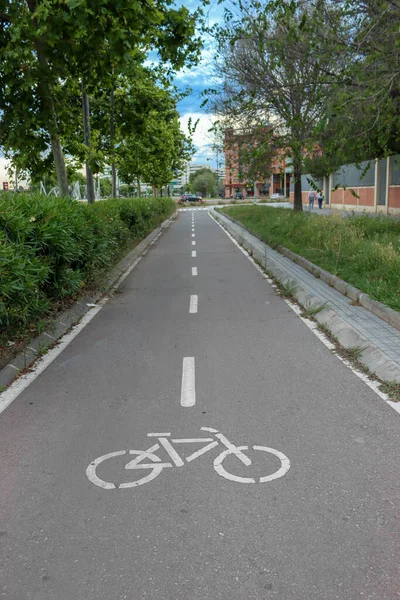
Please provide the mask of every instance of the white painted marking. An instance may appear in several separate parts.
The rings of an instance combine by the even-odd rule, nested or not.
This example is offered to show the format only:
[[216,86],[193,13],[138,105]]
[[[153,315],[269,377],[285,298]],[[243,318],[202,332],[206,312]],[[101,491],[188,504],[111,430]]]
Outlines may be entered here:
[[192,237],[195,237],[195,233],[192,233]]
[[198,296],[196,295],[191,295],[190,298],[190,303],[189,312],[190,314],[194,314],[198,312]]
[[195,388],[195,361],[194,357],[184,357],[183,360],[182,378],[181,393],[181,406],[185,407],[189,407],[194,406],[196,401]]
[[273,474],[259,478],[260,483],[274,480],[281,477],[289,470],[290,466],[290,461],[286,455],[279,451],[272,448],[262,446],[254,445],[252,450],[259,451],[269,452],[277,456],[281,461],[281,468]]
[[[96,308],[91,308],[84,316],[79,323],[72,328],[71,331],[58,340],[57,345],[49,351],[37,361],[30,371],[16,380],[4,392],[0,393],[0,414],[44,371],[78,335],[84,328],[93,319],[109,300],[111,295],[104,297],[96,306]],[[141,255],[125,270],[112,287],[111,292],[118,288],[145,255],[150,248],[160,237],[168,225],[172,222],[172,217],[166,226],[162,228],[158,235],[145,249]],[[55,338],[45,332],[44,334],[55,342]]]
[[198,443],[209,442],[213,441],[213,438],[178,438],[176,439],[172,439],[173,444],[174,443],[181,444]]
[[[173,444],[194,444],[200,443],[204,446],[184,459],[189,463],[219,445],[218,441],[212,438],[181,438],[169,440],[165,438],[159,438],[159,442],[146,450],[126,450],[118,452],[113,452],[102,456],[91,462],[86,471],[86,475],[92,483],[107,490],[132,488],[149,482],[156,478],[166,467],[180,467],[184,466],[185,462],[174,448]],[[250,449],[272,454],[280,460],[281,466],[273,473],[258,478],[238,476],[227,471],[223,465],[223,460],[232,454],[243,461],[245,465],[250,466],[253,461],[242,451],[248,451],[250,446],[235,446],[222,434],[211,428],[200,428],[217,433],[216,437],[226,448],[213,461],[214,468],[218,474],[226,479],[239,483],[265,483],[281,477],[290,469],[290,462],[286,455],[279,451],[265,446],[254,445]],[[136,456],[125,465],[125,470],[133,470],[146,471],[150,469],[150,473],[135,481],[124,483],[119,485],[101,480],[96,473],[97,468],[103,461],[127,455],[125,454]],[[162,462],[160,457],[156,453],[160,448],[160,443],[172,460],[173,464]],[[194,389],[194,358],[187,358],[183,360],[193,361],[193,391]],[[230,462],[231,467],[234,468],[234,462]],[[147,434],[151,437],[154,434]]]
[[192,259],[194,256],[195,258],[197,254],[196,251],[192,251],[192,255],[191,253]]
[[[274,473],[261,477],[257,480],[253,478],[241,477],[227,472],[222,465],[223,460],[232,453],[230,449],[223,451],[214,461],[214,467],[218,474],[229,480],[240,483],[256,483],[256,481],[263,483],[277,479],[286,474],[290,467],[290,462],[285,454],[272,448],[261,446],[252,446],[253,450],[271,453],[280,459],[281,463],[281,467]],[[248,446],[240,446],[235,449],[240,452],[244,450],[248,450]]]
[[[355,374],[360,379],[369,387],[383,400],[400,415],[400,402],[395,402],[391,401],[389,396],[380,390],[378,382],[370,380],[366,375],[357,369],[349,362],[334,351],[335,356]],[[300,318],[305,324],[322,342],[325,346],[331,350],[334,350],[334,346],[326,336],[320,331],[319,331],[316,323],[306,318],[300,316],[302,311],[300,307],[290,302],[290,300],[285,299],[285,301],[290,307]],[[209,215],[214,221],[224,232],[238,248],[250,261],[253,265],[272,286],[276,288],[273,282],[268,276],[249,254],[236,240],[214,217],[209,210]]]
[[89,480],[96,485],[104,489],[110,490],[116,488],[115,484],[101,480],[96,473],[96,469],[98,465],[107,459],[125,455],[127,450],[109,453],[105,455],[98,458],[89,465],[86,470],[86,474]]
[[171,435],[171,433],[149,433],[148,432],[147,437],[170,437]]
[[198,274],[198,272],[197,267],[192,267],[192,276],[197,276]]
[[168,440],[164,438],[160,438],[160,442],[165,449],[176,466],[179,467],[183,466],[185,464],[184,462]]
[[218,446],[218,442],[215,440],[208,444],[204,447],[190,455],[191,456],[186,457],[186,461],[189,462],[193,461],[195,459],[216,446]]
[[194,241],[192,241],[192,245],[195,246],[196,244],[196,242]]
[[205,427],[201,427],[202,432],[203,431],[206,431],[214,433],[218,433],[218,430],[217,430],[213,428]]
[[236,455],[246,466],[250,466],[251,465],[251,461],[246,455],[241,452],[239,448],[230,442],[223,434],[219,433],[217,434],[216,435],[216,439],[217,438],[226,446],[230,453]]
[[96,309],[90,309],[78,324],[67,334],[63,337],[56,347],[50,350],[36,362],[32,370],[19,378],[7,389],[0,394],[0,414],[40,375],[59,355],[69,344],[97,314],[101,309],[103,305],[101,302]]

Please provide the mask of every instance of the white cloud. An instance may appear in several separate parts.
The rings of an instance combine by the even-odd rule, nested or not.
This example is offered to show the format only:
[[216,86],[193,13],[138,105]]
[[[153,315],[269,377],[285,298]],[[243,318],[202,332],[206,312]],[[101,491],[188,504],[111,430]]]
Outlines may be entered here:
[[[216,167],[216,152],[212,148],[214,141],[213,134],[209,130],[218,119],[216,115],[209,115],[202,113],[193,112],[191,113],[187,113],[180,118],[181,126],[183,131],[188,134],[189,133],[188,126],[190,118],[193,125],[199,119],[195,132],[192,137],[193,143],[196,147],[196,151],[191,160],[194,162],[204,163],[208,161]],[[219,166],[223,165],[223,153],[219,153]]]
[[192,128],[197,121],[197,126],[192,138],[194,145],[199,149],[204,149],[211,146],[213,142],[212,133],[208,132],[218,118],[213,115],[209,115],[202,113],[191,112],[193,113],[187,113],[179,118],[183,131],[187,134],[189,134],[189,121],[191,121]]

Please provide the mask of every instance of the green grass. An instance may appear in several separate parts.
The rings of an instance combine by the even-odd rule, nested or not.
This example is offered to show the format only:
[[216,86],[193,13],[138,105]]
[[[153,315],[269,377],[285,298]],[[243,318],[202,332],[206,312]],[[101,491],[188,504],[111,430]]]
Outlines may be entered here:
[[296,213],[287,209],[251,206],[236,206],[220,209],[225,213],[240,221],[246,228],[272,247],[281,245],[286,247],[365,292],[372,298],[385,304],[396,310],[400,310],[400,221],[387,217],[372,217],[365,215],[346,218],[339,216],[322,216],[305,213]]
[[396,382],[383,382],[380,387],[381,390],[389,396],[391,400],[396,402],[400,402],[400,383]]

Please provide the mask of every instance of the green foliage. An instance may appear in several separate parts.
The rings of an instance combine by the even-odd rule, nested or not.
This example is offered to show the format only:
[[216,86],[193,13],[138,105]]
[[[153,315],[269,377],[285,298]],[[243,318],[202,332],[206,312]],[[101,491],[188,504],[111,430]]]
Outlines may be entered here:
[[219,77],[223,79],[220,92],[214,100],[214,108],[221,116],[224,123],[234,134],[239,133],[244,140],[237,165],[233,164],[233,174],[251,180],[259,179],[259,173],[269,169],[264,166],[272,161],[273,154],[281,160],[287,157],[292,159],[294,179],[294,209],[302,211],[301,190],[301,176],[304,172],[304,155],[318,153],[316,129],[325,115],[325,100],[328,93],[327,74],[334,69],[338,58],[337,46],[331,47],[328,53],[323,32],[325,28],[323,17],[327,11],[332,28],[338,19],[331,4],[322,0],[316,4],[300,2],[270,2],[266,0],[250,0],[246,3],[239,3],[234,15],[227,9],[225,23],[217,27]]
[[[132,65],[142,67],[150,51],[157,52],[159,63],[156,69],[158,80],[168,80],[173,70],[194,64],[198,60],[202,41],[196,30],[201,18],[201,8],[192,13],[184,6],[176,8],[170,0],[147,2],[140,0],[103,0],[99,6],[91,0],[0,0],[0,145],[18,167],[20,172],[26,171],[38,178],[55,165],[60,188],[64,194],[68,193],[67,174],[62,150],[72,158],[88,161],[94,173],[98,172],[105,158],[102,143],[110,126],[111,114],[110,97],[119,77],[132,75]],[[107,98],[108,104],[100,130],[93,128],[91,141],[83,143],[81,90],[87,94]],[[115,141],[110,133],[109,155],[115,150]],[[121,125],[125,122],[120,112],[117,116]]]
[[137,81],[126,89],[125,102],[128,106],[124,112],[124,126],[118,133],[120,142],[114,155],[120,178],[127,184],[136,183],[140,180],[150,184],[156,188],[160,188],[170,182],[176,173],[182,169],[184,161],[188,159],[193,151],[192,145],[180,128],[179,117],[176,107],[178,96],[167,87],[161,86],[151,79]]
[[238,206],[222,210],[240,221],[252,232],[273,247],[282,245],[303,256],[312,262],[362,290],[373,298],[386,304],[396,310],[400,310],[400,222],[389,217],[356,216],[347,218],[339,216],[322,216],[306,213],[300,214],[287,209]]
[[0,195],[0,327],[21,325],[37,320],[56,302],[76,295],[85,286],[95,284],[104,273],[121,255],[125,250],[141,239],[152,229],[172,213],[175,204],[169,199],[131,199],[103,201],[90,206],[64,198],[49,197],[36,194],[19,194],[5,193]]
[[217,175],[209,169],[204,168],[195,173],[190,186],[193,192],[199,192],[203,197],[207,197],[208,195],[215,196],[217,189]]

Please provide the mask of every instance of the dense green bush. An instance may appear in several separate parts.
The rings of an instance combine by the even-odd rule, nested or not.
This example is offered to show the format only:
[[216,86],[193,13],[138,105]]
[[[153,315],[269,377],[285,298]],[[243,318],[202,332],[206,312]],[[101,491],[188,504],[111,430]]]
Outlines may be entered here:
[[56,301],[75,296],[85,286],[96,283],[106,270],[116,262],[121,255],[173,212],[174,204],[170,199],[130,199],[101,201],[91,206],[65,198],[48,197],[37,194],[13,194],[8,192],[0,195],[0,328],[33,322],[46,313]]
[[365,292],[375,299],[382,302],[395,309],[400,311],[400,221],[391,217],[362,215],[347,218],[339,215],[323,216],[307,212],[297,213],[287,209],[251,206],[225,208],[223,211],[240,221],[250,230],[271,246],[282,245],[303,256],[319,266],[331,272]]

